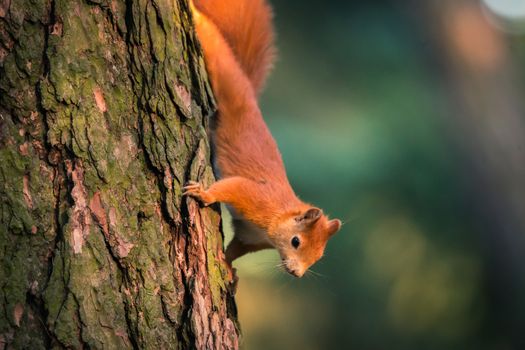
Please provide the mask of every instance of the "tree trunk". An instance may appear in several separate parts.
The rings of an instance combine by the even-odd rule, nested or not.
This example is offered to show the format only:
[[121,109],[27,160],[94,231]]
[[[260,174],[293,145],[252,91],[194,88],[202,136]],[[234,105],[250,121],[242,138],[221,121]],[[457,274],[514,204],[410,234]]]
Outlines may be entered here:
[[181,199],[181,186],[190,179],[209,184],[213,179],[206,133],[214,106],[186,0],[0,0],[0,349],[79,348],[138,349],[190,348],[207,349],[237,349],[239,331],[233,296],[227,285],[218,208],[201,209],[192,199]]

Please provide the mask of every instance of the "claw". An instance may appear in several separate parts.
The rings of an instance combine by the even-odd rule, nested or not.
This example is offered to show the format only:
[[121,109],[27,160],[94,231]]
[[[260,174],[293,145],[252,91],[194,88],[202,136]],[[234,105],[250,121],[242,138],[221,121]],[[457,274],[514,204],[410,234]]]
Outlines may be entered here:
[[201,202],[204,206],[207,206],[213,203],[214,201],[209,195],[201,184],[197,182],[193,181],[188,181],[188,183],[183,187],[183,191],[182,195],[185,196],[190,196],[195,198]]
[[196,195],[202,190],[202,186],[198,183],[194,181],[188,181],[188,182],[183,188],[183,195]]

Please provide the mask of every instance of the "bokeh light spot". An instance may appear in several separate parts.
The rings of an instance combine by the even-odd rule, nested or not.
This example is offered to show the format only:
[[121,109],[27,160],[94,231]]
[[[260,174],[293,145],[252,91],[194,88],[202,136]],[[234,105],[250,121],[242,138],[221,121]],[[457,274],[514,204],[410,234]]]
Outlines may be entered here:
[[483,2],[489,10],[490,10],[496,15],[510,19],[525,19],[525,1],[521,0],[483,0]]

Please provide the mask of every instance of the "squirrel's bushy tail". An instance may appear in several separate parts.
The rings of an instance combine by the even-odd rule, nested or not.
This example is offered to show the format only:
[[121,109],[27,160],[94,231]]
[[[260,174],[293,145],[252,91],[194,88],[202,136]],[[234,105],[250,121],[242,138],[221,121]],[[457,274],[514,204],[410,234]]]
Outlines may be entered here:
[[193,0],[195,7],[216,25],[233,51],[243,70],[250,80],[255,92],[258,93],[263,87],[267,76],[272,65],[275,54],[274,41],[274,35],[272,23],[272,11],[266,0]]

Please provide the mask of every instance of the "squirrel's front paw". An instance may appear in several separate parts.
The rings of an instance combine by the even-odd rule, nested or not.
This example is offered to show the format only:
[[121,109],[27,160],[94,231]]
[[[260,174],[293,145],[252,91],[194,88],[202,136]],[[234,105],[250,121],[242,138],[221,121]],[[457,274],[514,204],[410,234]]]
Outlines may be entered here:
[[185,195],[191,196],[199,200],[205,206],[207,206],[215,202],[215,201],[211,195],[206,191],[202,185],[194,181],[190,181],[183,187],[184,193],[183,191],[183,196],[187,196]]

